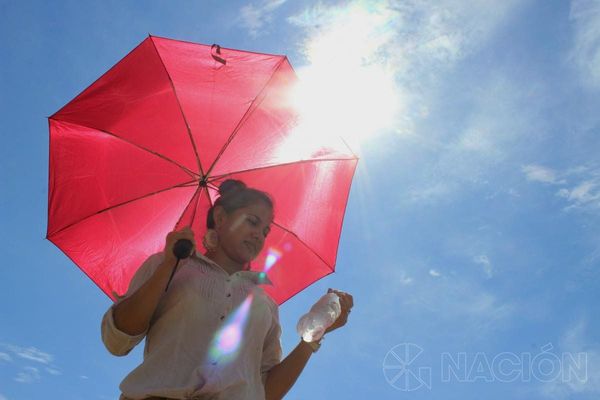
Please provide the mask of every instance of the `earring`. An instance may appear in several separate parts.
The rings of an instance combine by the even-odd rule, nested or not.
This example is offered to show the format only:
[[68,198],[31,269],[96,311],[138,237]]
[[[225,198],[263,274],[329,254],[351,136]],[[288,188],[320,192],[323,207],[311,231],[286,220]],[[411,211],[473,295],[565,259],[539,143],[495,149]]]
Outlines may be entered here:
[[212,229],[208,229],[203,238],[202,242],[203,246],[207,249],[207,251],[211,252],[215,251],[218,246],[218,234],[216,230]]

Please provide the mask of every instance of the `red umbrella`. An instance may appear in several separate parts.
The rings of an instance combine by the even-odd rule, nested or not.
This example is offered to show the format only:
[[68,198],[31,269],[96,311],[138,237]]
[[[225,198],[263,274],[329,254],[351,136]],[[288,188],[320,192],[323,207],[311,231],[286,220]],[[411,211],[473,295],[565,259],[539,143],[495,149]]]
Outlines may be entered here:
[[149,255],[163,249],[165,236],[170,231],[190,224],[200,244],[205,231],[206,212],[219,194],[216,189],[225,178],[240,179],[250,186],[270,193],[275,201],[275,221],[262,253],[252,264],[252,270],[266,271],[274,286],[263,286],[279,305],[312,283],[334,271],[345,206],[358,159],[340,138],[338,142],[318,143],[302,135],[297,128],[299,117],[289,101],[289,91],[298,80],[286,56],[248,52],[150,36],[84,91],[49,118],[50,138],[49,195],[47,239],[58,247],[112,299],[125,292],[135,271]]

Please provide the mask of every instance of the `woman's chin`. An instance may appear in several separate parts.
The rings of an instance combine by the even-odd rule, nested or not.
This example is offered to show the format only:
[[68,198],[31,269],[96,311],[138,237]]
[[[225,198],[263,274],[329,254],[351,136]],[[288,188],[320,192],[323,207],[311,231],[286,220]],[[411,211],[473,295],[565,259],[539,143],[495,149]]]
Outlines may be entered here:
[[254,253],[249,257],[248,262],[256,261],[255,260],[257,259],[259,254],[254,254]]
[[255,260],[258,256],[258,254],[254,252],[249,252],[246,254],[247,260],[247,262],[250,262]]
[[248,246],[244,244],[243,247],[243,253],[245,257],[249,257],[248,261],[252,261],[253,260],[258,256],[259,252],[252,247]]
[[245,250],[238,253],[236,259],[236,261],[242,264],[247,264],[247,263],[252,261],[257,258],[258,254],[256,254],[248,249],[245,249]]

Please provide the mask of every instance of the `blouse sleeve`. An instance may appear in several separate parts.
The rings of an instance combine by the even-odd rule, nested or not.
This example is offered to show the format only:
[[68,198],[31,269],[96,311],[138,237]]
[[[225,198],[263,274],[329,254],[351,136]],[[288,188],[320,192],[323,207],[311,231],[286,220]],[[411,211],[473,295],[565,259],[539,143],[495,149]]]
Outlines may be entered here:
[[117,296],[117,300],[109,308],[103,317],[101,325],[101,334],[103,343],[110,353],[116,356],[125,356],[143,339],[147,331],[143,332],[138,335],[130,335],[118,329],[115,324],[114,319],[114,309],[118,304],[126,299],[136,292],[153,274],[164,258],[162,252],[154,254],[147,258],[134,275],[129,285],[127,292],[122,296]]
[[261,363],[261,376],[263,384],[265,386],[268,373],[270,369],[281,362],[283,350],[282,352],[281,337],[282,331],[279,319],[279,308],[276,303],[272,302],[273,309],[272,314],[272,324],[265,338]]

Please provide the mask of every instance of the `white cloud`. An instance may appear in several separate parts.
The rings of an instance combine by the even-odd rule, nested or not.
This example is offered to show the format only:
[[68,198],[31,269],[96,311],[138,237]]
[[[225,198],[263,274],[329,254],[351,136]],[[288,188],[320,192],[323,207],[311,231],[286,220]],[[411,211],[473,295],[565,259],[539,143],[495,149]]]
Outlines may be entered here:
[[4,344],[4,347],[11,351],[15,355],[21,358],[30,360],[38,362],[44,364],[48,364],[53,361],[53,356],[50,354],[42,351],[32,346],[28,347],[24,347],[8,344]]
[[433,277],[439,277],[441,275],[438,271],[434,269],[430,269],[429,271],[429,275],[431,275]]
[[598,207],[600,204],[598,201],[600,199],[599,180],[588,180],[579,183],[570,189],[560,189],[557,193],[558,196],[565,198],[571,202],[573,207],[589,206]]
[[[306,38],[301,47],[305,54],[317,40],[335,31],[337,26],[355,26],[365,38],[359,40],[351,34],[336,36],[334,41],[327,46],[331,54],[337,54],[333,49],[355,48],[360,47],[364,62],[382,65],[394,74],[399,85],[397,91],[402,100],[398,102],[399,106],[411,104],[412,117],[405,112],[398,115],[398,123],[403,126],[411,124],[405,119],[427,116],[429,108],[427,102],[420,98],[422,88],[428,81],[440,79],[455,63],[483,46],[525,2],[515,0],[501,1],[458,2],[453,0],[431,1],[416,0],[399,3],[394,1],[365,2],[356,0],[339,5],[326,6],[321,3],[307,8],[295,15],[288,17],[288,22],[305,30]],[[370,29],[364,30],[360,21],[367,21]]]
[[[372,332],[381,332],[381,341],[389,343],[411,341],[422,346],[430,344],[431,336],[423,333],[438,329],[454,333],[447,338],[447,342],[471,340],[480,340],[490,334],[496,334],[511,325],[510,321],[514,313],[514,306],[491,293],[473,280],[457,276],[451,271],[442,273],[422,258],[397,260],[404,267],[400,269],[395,265],[388,265],[380,261],[377,273],[361,276],[363,286],[376,295],[364,299],[363,306],[376,311],[360,315],[360,320],[354,321],[370,329],[350,329],[347,333],[352,335],[351,348],[342,351],[351,351],[362,359],[376,363],[381,362],[380,354],[368,350],[372,339]],[[401,285],[398,278],[408,275],[414,278],[410,285]]]
[[546,183],[555,184],[559,184],[566,183],[564,179],[559,180],[556,173],[553,169],[546,167],[534,164],[530,164],[522,167],[522,171],[525,173],[528,180]]
[[45,369],[47,373],[51,374],[52,375],[59,376],[57,375],[62,375],[62,372],[59,370],[55,368],[46,367]]
[[[581,359],[584,364],[580,369],[578,374],[569,375],[565,373],[560,374],[561,377],[567,376],[570,379],[556,379],[541,386],[541,390],[543,394],[551,398],[572,398],[573,395],[580,394],[600,394],[600,344],[592,340],[587,333],[587,323],[584,319],[580,319],[566,330],[561,339],[560,344],[560,350],[564,353],[570,354],[574,359],[578,360],[577,354],[585,354]],[[562,364],[562,368],[569,367]]]
[[0,395],[0,400],[8,400],[8,398],[1,394]]
[[81,380],[82,379],[86,379],[85,380],[89,379],[89,377],[85,375],[80,375]]
[[567,200],[569,204],[565,209],[567,211],[575,209],[596,212],[600,209],[600,178],[599,174],[600,170],[588,170],[573,178],[574,183],[564,188],[562,188],[555,194]]
[[[514,151],[516,138],[537,127],[530,121],[535,112],[522,113],[528,89],[497,73],[483,83],[475,82],[480,89],[472,94],[464,94],[461,87],[459,96],[467,96],[472,107],[460,112],[465,116],[464,124],[457,124],[453,121],[419,132],[419,124],[425,120],[432,120],[431,113],[443,107],[437,104],[441,88],[451,84],[444,78],[457,65],[468,56],[476,52],[497,35],[528,1],[491,1],[463,2],[452,0],[431,1],[417,0],[403,2],[389,1],[348,1],[343,6],[318,4],[306,8],[301,12],[288,18],[288,22],[305,30],[306,38],[302,43],[302,50],[307,56],[307,62],[312,63],[310,56],[315,54],[315,42],[326,41],[318,54],[327,60],[328,55],[333,61],[342,50],[349,49],[360,56],[364,65],[377,65],[392,74],[394,91],[397,99],[393,123],[386,130],[414,140],[431,159],[423,160],[423,165],[415,165],[415,179],[422,179],[405,193],[405,200],[412,203],[449,199],[466,183],[478,182],[481,175],[504,160],[507,153]],[[356,28],[350,34],[334,35],[337,26]],[[371,104],[388,104],[376,98],[367,100]],[[323,39],[331,36],[336,39],[329,42]],[[368,29],[364,28],[360,21],[367,22]],[[332,75],[340,69],[332,68]]]
[[493,275],[493,268],[491,262],[487,256],[488,255],[478,255],[473,258],[474,262],[481,265],[485,274],[487,278],[491,278]]
[[[500,300],[493,294],[481,287],[478,282],[464,277],[459,277],[452,273],[444,274],[438,269],[428,266],[426,262],[416,260],[403,271],[389,268],[380,275],[384,281],[376,284],[378,287],[390,289],[377,296],[377,300],[387,304],[395,303],[402,304],[409,309],[414,309],[417,314],[423,311],[427,311],[437,314],[439,318],[453,320],[460,317],[482,327],[492,324],[497,320],[507,318],[512,314],[513,306]],[[401,291],[395,290],[397,286],[392,283],[397,281],[396,276],[410,274],[417,277],[421,274],[427,274],[436,279],[415,279],[412,284]],[[382,309],[375,305],[375,309]]]
[[[44,369],[48,374],[56,376],[62,374],[59,368],[52,364],[54,357],[50,354],[40,350],[32,346],[26,347],[5,343],[0,343],[0,346],[10,351],[13,355],[6,353],[0,351],[0,361],[14,361],[14,356],[25,360],[37,362],[44,365]],[[14,379],[16,381],[22,383],[31,383],[40,379],[40,371],[38,368],[27,366],[22,369]]]
[[385,54],[381,54],[382,59],[393,57],[400,62],[394,65],[411,68],[407,63],[429,64],[434,60],[445,64],[453,62],[469,54],[483,45],[523,2],[513,0],[498,2],[491,0],[465,3],[451,0],[414,0],[401,3],[393,1],[366,2],[362,1],[351,1],[342,6],[336,5],[326,6],[321,3],[307,8],[301,12],[288,18],[289,23],[306,29],[309,36],[316,36],[348,17],[349,11],[357,7],[362,7],[370,13],[381,17],[381,26],[376,27],[380,31],[379,40],[391,46]]
[[413,187],[408,190],[408,197],[409,201],[417,203],[424,203],[428,202],[442,198],[453,190],[453,185],[449,183],[440,181],[427,185],[428,184],[418,187]]
[[399,279],[399,283],[403,285],[408,285],[412,283],[413,282],[413,278],[409,277],[403,270],[400,274]]
[[[578,210],[593,212],[600,210],[600,168],[591,166],[579,166],[567,169],[562,172],[546,167],[532,164],[522,168],[528,180],[554,184],[555,185],[562,186],[555,193],[557,196],[566,200],[568,204],[564,209],[565,211]],[[559,177],[565,177],[569,179],[559,179]]]
[[[404,313],[411,318],[415,318],[415,323],[421,318],[432,318],[436,320],[436,325],[449,325],[462,324],[474,328],[462,333],[469,337],[477,331],[477,335],[471,337],[476,338],[491,331],[497,333],[498,329],[508,326],[510,320],[514,314],[514,305],[500,298],[480,286],[476,283],[462,277],[442,275],[430,280],[424,280],[418,285],[412,285],[416,289],[409,293],[403,293],[395,298],[385,300],[391,303],[401,304]],[[389,320],[393,320],[393,316],[387,316]]]
[[30,384],[40,380],[40,376],[39,371],[37,368],[28,366],[29,367],[24,367],[22,371],[18,373],[18,375],[13,379],[16,381],[20,383]]
[[583,266],[590,271],[595,271],[599,261],[600,259],[600,235],[597,231],[595,234],[591,234],[588,239],[588,246],[592,249],[583,259]]
[[390,5],[398,14],[401,26],[399,32],[397,46],[401,48],[404,57],[409,57],[421,67],[433,61],[443,64],[452,63],[470,54],[480,48],[510,16],[519,2],[514,0],[500,2],[492,1],[462,2],[449,0],[441,1],[428,1],[417,0],[405,2],[401,5],[390,3]]
[[600,87],[600,0],[575,0],[571,2],[570,19],[574,26],[575,31],[573,47],[570,54],[570,59],[580,73],[581,79],[584,85],[595,88]]
[[240,9],[240,20],[244,28],[248,31],[251,36],[255,38],[259,36],[263,33],[263,28],[272,21],[272,14],[282,5],[287,1],[285,0],[263,0],[257,3],[251,3],[244,6]]
[[[510,156],[519,145],[519,141],[528,133],[539,128],[539,122],[532,120],[530,114],[520,112],[528,101],[530,87],[525,87],[504,74],[488,72],[486,81],[476,83],[480,88],[464,99],[471,105],[464,112],[464,119],[459,127],[454,132],[450,130],[442,130],[440,142],[445,143],[438,152],[436,170],[444,182],[457,182],[467,184],[480,183],[485,181],[484,177],[502,167],[510,160]],[[541,107],[540,103],[528,107]],[[530,82],[527,84],[536,85]]]

